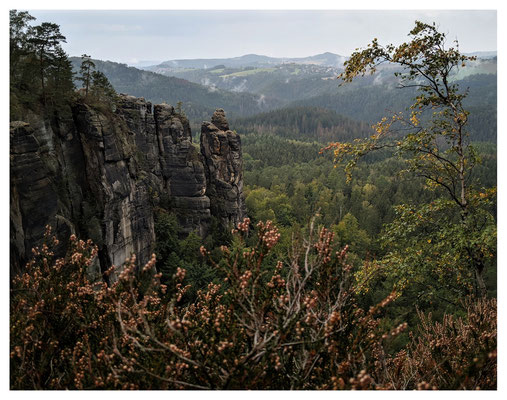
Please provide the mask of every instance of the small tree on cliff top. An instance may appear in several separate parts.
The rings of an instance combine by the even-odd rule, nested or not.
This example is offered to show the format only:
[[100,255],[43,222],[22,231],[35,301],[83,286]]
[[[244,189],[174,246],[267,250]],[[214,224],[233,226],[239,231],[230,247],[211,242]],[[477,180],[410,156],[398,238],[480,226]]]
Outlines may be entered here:
[[105,75],[105,74],[99,71],[93,71],[91,75],[92,79],[92,83],[90,89],[91,95],[99,101],[110,101],[114,100],[117,94],[114,88],[109,81]]
[[89,89],[92,82],[92,75],[95,68],[95,63],[91,60],[91,56],[84,53],[81,57],[82,60],[80,68],[80,75],[77,79],[83,82],[83,86],[85,90],[85,96],[88,96]]
[[[446,49],[446,37],[434,26],[417,21],[414,28],[410,33],[411,41],[397,46],[392,45],[381,46],[375,38],[366,49],[355,51],[345,63],[345,71],[339,76],[343,81],[350,82],[358,76],[364,76],[367,72],[374,74],[379,64],[388,63],[402,68],[396,73],[401,87],[418,88],[418,93],[414,103],[408,109],[409,115],[398,113],[384,118],[373,127],[375,131],[369,138],[357,140],[352,143],[332,143],[327,147],[334,150],[335,162],[344,164],[349,180],[352,171],[358,160],[367,154],[378,149],[391,148],[406,161],[409,171],[426,179],[427,187],[440,193],[441,197],[438,201],[420,208],[404,205],[397,207],[398,219],[387,228],[386,242],[389,253],[382,264],[387,272],[394,275],[402,287],[410,281],[417,281],[432,291],[437,281],[448,290],[450,283],[469,292],[473,285],[478,293],[485,294],[486,290],[483,275],[486,266],[494,257],[496,246],[496,231],[494,219],[487,209],[494,200],[496,193],[495,189],[476,191],[471,184],[473,167],[480,161],[473,147],[469,144],[467,126],[469,113],[462,104],[467,92],[460,91],[458,85],[452,82],[452,75],[456,69],[476,58],[460,54],[456,40],[454,46]],[[426,279],[430,276],[437,279],[429,283]]]

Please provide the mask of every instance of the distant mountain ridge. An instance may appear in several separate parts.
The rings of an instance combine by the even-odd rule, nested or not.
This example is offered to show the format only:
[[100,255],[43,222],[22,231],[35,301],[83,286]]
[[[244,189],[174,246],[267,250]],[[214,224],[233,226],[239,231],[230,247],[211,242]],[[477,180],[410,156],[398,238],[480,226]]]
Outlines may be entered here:
[[[218,66],[222,66],[230,68],[253,67],[260,68],[289,63],[302,64],[310,64],[343,69],[343,63],[350,57],[328,52],[319,54],[305,57],[273,57],[255,54],[248,54],[241,56],[229,58],[223,58],[207,59],[203,58],[193,59],[182,59],[168,60],[156,65],[146,66],[137,66],[143,69],[160,73],[165,73],[172,70],[193,69],[210,69]],[[478,51],[465,54],[471,55],[486,59],[496,57],[497,51]]]
[[477,52],[466,53],[464,54],[471,56],[475,56],[479,58],[490,58],[497,57],[497,51],[475,51]]
[[344,62],[348,57],[343,56],[333,53],[328,52],[312,56],[295,58],[285,57],[272,57],[254,54],[249,54],[238,57],[228,58],[206,59],[189,59],[171,60],[165,61],[160,64],[146,67],[144,69],[155,72],[170,70],[187,69],[207,69],[222,65],[226,67],[236,68],[243,67],[265,67],[287,63],[306,64],[311,64],[334,67],[335,68],[342,67]]

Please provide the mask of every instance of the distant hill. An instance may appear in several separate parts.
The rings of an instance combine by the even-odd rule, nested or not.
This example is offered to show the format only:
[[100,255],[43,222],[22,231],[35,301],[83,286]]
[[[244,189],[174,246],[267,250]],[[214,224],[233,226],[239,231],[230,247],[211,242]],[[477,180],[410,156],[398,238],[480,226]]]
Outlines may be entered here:
[[268,67],[250,67],[234,68],[221,65],[207,69],[193,69],[173,71],[168,75],[181,78],[213,88],[236,92],[248,92],[272,98],[277,98],[282,104],[292,101],[317,95],[336,87],[337,83],[335,79],[339,72],[335,68],[308,64],[281,64]]
[[471,56],[475,56],[479,58],[484,58],[484,59],[488,58],[492,58],[497,57],[497,51],[475,51],[477,52],[467,53],[464,54]]
[[[325,108],[358,121],[363,121],[369,124],[377,122],[384,116],[394,112],[403,111],[409,106],[416,95],[416,90],[408,88],[400,90],[390,80],[380,81],[375,85],[376,77],[368,77],[351,84],[336,88],[332,91],[290,103],[289,107],[310,107]],[[471,112],[469,125],[473,140],[486,141],[496,141],[497,133],[497,74],[478,74],[467,76],[463,79],[455,81],[463,91],[469,88],[469,93],[464,102],[465,107]]]
[[[343,64],[350,57],[328,52],[312,56],[291,58],[289,57],[275,57],[253,54],[249,54],[237,57],[227,58],[205,59],[182,59],[170,60],[154,65],[139,64],[139,67],[150,71],[164,74],[168,74],[179,71],[193,69],[211,69],[220,66],[227,68],[263,68],[286,64],[316,65],[323,67],[331,67],[339,70],[343,70]],[[479,51],[466,54],[476,56],[480,59],[489,59],[497,57],[497,51]]]
[[244,55],[239,57],[216,59],[193,59],[169,60],[157,65],[146,67],[144,69],[160,73],[166,73],[170,71],[185,69],[207,69],[222,65],[230,68],[253,67],[265,67],[287,63],[310,64],[339,68],[343,67],[343,63],[347,58],[343,56],[328,52],[308,57],[294,58],[279,58],[253,54]]
[[[183,109],[191,120],[200,120],[209,119],[215,109],[220,108],[227,110],[229,116],[246,116],[272,109],[278,106],[278,102],[266,96],[248,93],[236,93],[208,87],[178,78],[165,76],[151,72],[142,70],[122,64],[109,61],[93,60],[97,69],[105,74],[117,92],[124,93],[144,98],[155,103],[165,102],[169,104],[176,105],[178,101],[183,102]],[[75,71],[79,70],[81,59],[74,56],[71,60]]]
[[[196,62],[195,66],[201,66],[204,61],[212,63],[222,63],[212,67],[204,68],[183,68],[163,67],[156,69],[158,73],[183,79],[209,87],[213,90],[218,89],[235,92],[248,92],[278,100],[279,105],[286,106],[295,101],[301,101],[318,96],[329,96],[337,91],[339,83],[336,78],[342,71],[343,56],[339,68],[327,65],[336,61],[336,57],[342,57],[331,53],[326,53],[316,56],[290,60],[299,62],[284,62],[277,64],[270,64],[286,60],[254,55],[228,59],[204,60],[182,60]],[[376,88],[383,85],[394,87],[398,84],[393,72],[402,71],[390,64],[384,64],[379,66],[375,75],[356,79],[352,85],[346,85],[346,90],[359,87]],[[455,70],[453,81],[461,80],[467,77],[482,74],[490,74],[495,75],[497,71],[497,58],[480,57],[475,61],[467,62],[465,67],[461,67]],[[243,66],[229,66],[233,64],[239,64],[243,59]],[[244,66],[250,63],[256,62],[256,66]]]

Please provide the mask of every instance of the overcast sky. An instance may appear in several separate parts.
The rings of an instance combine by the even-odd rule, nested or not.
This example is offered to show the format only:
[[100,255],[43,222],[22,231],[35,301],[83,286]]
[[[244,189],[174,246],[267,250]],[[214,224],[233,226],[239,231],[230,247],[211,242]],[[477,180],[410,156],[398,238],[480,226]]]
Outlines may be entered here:
[[59,24],[68,42],[64,47],[71,56],[79,56],[85,52],[95,58],[133,64],[144,61],[155,62],[173,59],[198,58],[221,58],[234,57],[252,53],[278,57],[299,57],[313,55],[329,51],[342,55],[349,55],[355,48],[365,46],[376,36],[380,43],[400,43],[406,40],[406,35],[413,26],[415,20],[437,23],[450,40],[458,38],[462,52],[491,51],[497,50],[497,11],[335,11],[130,11],[45,11],[29,10],[39,23],[47,21]]

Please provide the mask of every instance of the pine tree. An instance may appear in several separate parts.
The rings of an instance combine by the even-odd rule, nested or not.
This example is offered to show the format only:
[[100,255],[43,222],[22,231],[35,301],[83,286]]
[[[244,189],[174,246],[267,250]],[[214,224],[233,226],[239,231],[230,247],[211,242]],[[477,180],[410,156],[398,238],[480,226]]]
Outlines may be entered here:
[[89,96],[88,95],[90,86],[92,82],[92,74],[95,69],[95,63],[91,60],[91,56],[84,53],[81,57],[82,61],[80,69],[80,75],[77,79],[83,82],[83,86],[85,90],[85,97]]
[[66,42],[65,37],[61,34],[59,25],[53,23],[45,22],[40,25],[31,28],[32,37],[28,39],[29,43],[34,47],[38,62],[38,71],[41,87],[43,105],[46,105],[46,82],[48,69],[54,65],[57,49],[60,48],[60,43]]
[[73,81],[73,77],[72,64],[64,50],[59,45],[55,50],[53,62],[49,69],[48,83],[51,101],[53,105],[64,104],[74,93],[75,87]]
[[91,76],[92,82],[91,81],[90,91],[92,96],[99,101],[112,101],[116,96],[116,92],[111,84],[107,78],[102,72],[98,71],[93,71]]
[[16,10],[10,10],[10,70],[11,86],[14,86],[19,83],[20,74],[19,67],[23,57],[29,54],[30,48],[29,40],[31,36],[31,29],[29,22],[36,19],[27,12],[19,12]]

